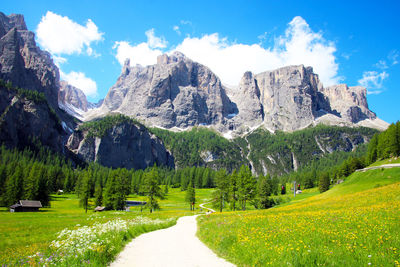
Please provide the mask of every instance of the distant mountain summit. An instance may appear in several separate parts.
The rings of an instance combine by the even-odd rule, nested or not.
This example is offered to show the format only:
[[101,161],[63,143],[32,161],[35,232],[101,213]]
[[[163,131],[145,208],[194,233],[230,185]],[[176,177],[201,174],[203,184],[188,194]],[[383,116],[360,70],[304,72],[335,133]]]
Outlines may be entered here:
[[99,117],[109,113],[116,112],[137,118],[150,126],[155,126],[169,129],[175,127],[183,129],[192,126],[209,126],[221,132],[233,131],[238,132],[245,132],[255,127],[262,126],[272,131],[280,130],[287,131],[293,131],[320,123],[345,126],[365,126],[384,130],[388,124],[378,118],[368,107],[366,96],[366,89],[362,87],[348,87],[346,84],[324,87],[311,67],[306,67],[302,65],[285,67],[256,74],[247,71],[243,76],[237,89],[224,86],[216,75],[204,65],[194,62],[178,51],[170,55],[165,54],[158,57],[157,64],[144,67],[140,66],[130,66],[129,59],[125,63],[122,72],[115,85],[111,87],[101,107],[87,113],[87,118]]
[[33,32],[28,31],[23,16],[14,14],[7,16],[0,12],[0,78],[6,81],[11,81],[13,85],[22,88],[36,91],[44,93],[50,105],[54,108],[59,108],[57,103],[59,86],[59,73],[58,69],[54,64],[49,53],[40,49],[36,44]]
[[209,125],[222,126],[228,124],[229,114],[237,113],[236,105],[230,101],[220,80],[210,69],[189,59],[180,53],[177,52],[169,56],[165,54],[158,57],[157,64],[145,67],[137,66],[131,67],[127,60],[115,85],[111,87],[99,110],[93,110],[90,114],[96,117],[98,112],[105,114],[112,112],[118,112],[142,120],[148,125],[153,125],[168,128],[176,127],[181,128],[198,125]]

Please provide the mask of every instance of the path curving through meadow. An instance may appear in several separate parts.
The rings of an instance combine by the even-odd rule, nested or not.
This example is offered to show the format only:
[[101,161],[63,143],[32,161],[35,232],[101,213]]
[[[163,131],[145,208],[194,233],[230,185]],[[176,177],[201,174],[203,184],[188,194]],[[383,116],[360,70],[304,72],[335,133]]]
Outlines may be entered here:
[[[197,223],[196,219],[198,215],[194,216],[187,216],[179,218],[176,225],[169,228],[155,231],[141,235],[130,242],[118,256],[116,260],[110,265],[111,267],[132,266],[138,266],[142,267],[151,266],[153,267],[160,266],[166,267],[171,266],[177,267],[201,266],[209,267],[218,266],[236,266],[219,257],[199,240],[196,235],[197,229]],[[203,206],[201,207],[208,209]]]

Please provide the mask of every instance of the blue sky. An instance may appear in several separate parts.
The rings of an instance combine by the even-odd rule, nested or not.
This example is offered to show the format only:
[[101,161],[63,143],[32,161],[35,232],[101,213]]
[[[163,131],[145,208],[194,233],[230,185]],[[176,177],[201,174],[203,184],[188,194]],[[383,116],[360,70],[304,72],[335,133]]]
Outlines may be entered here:
[[362,85],[367,86],[369,107],[382,119],[390,123],[400,119],[399,105],[400,95],[400,23],[398,17],[400,10],[400,1],[209,1],[47,1],[3,0],[0,11],[6,14],[17,13],[23,14],[29,30],[35,31],[38,45],[51,52],[61,71],[62,77],[85,91],[90,101],[94,102],[104,97],[119,76],[124,59],[128,56],[131,64],[154,64],[159,54],[176,50],[182,51],[189,57],[210,67],[225,84],[236,85],[244,71],[250,70],[256,73],[290,64],[303,64],[312,66],[325,85],[346,82],[349,86]]

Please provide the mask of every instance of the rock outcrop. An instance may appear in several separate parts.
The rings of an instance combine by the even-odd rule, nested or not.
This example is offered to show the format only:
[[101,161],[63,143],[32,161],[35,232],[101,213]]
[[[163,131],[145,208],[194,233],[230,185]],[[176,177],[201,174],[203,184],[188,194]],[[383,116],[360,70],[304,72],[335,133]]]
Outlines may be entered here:
[[149,132],[145,127],[133,123],[128,121],[114,125],[105,131],[104,135],[91,135],[89,131],[75,131],[68,139],[67,147],[81,159],[87,162],[96,162],[104,166],[113,168],[144,169],[155,164],[158,166],[163,166],[174,167],[174,161],[173,157],[165,148],[162,141],[157,137]]
[[70,105],[77,109],[84,111],[88,111],[89,104],[87,100],[86,96],[82,90],[71,85],[64,81],[60,81],[60,88],[58,94],[58,102],[60,107]]
[[256,75],[246,72],[236,92],[234,97],[238,104],[239,112],[234,119],[236,125],[244,124],[250,126],[262,123],[269,129],[274,130],[292,131],[303,128],[309,125],[322,113],[330,111],[330,106],[325,96],[321,93],[322,85],[319,80],[318,75],[314,74],[312,68],[301,65],[297,66],[290,66],[271,71],[264,72]]
[[64,153],[64,145],[68,136],[72,131],[64,122],[60,121],[54,110],[51,109],[45,99],[37,99],[19,94],[14,90],[10,90],[0,85],[0,143],[5,145],[10,148],[18,148],[22,149],[28,146],[35,146],[40,142],[41,145],[51,148],[54,152]]
[[175,127],[184,128],[196,125],[222,125],[226,123],[229,114],[237,112],[236,108],[227,96],[219,78],[206,67],[187,58],[183,54],[176,52],[170,56],[166,55],[159,56],[157,64],[145,67],[137,66],[131,68],[127,61],[117,82],[109,91],[100,109],[104,113],[116,111],[143,121],[150,125],[155,125],[167,128]]
[[369,110],[366,95],[367,95],[366,88],[359,86],[349,87],[345,84],[341,84],[323,88],[321,91],[329,100],[332,111],[337,113],[344,119],[353,123],[357,123],[360,121],[367,119],[376,119],[376,114]]
[[205,125],[210,126],[222,132],[230,130],[242,132],[262,125],[272,131],[280,130],[291,131],[301,129],[313,124],[324,123],[332,125],[368,125],[380,129],[385,126],[368,107],[365,88],[342,85],[333,86],[324,88],[317,75],[312,68],[301,65],[283,67],[278,69],[257,74],[246,72],[237,88],[229,88],[222,86],[220,80],[206,67],[192,61],[179,52],[169,55],[159,56],[157,64],[145,67],[139,66],[131,67],[128,60],[124,65],[122,73],[117,82],[110,90],[101,108],[90,113],[88,118],[98,117],[115,111],[141,120],[148,125],[169,128],[177,127],[182,128],[198,125]]
[[44,93],[49,103],[54,109],[59,108],[57,104],[59,83],[59,70],[54,64],[49,53],[41,50],[36,44],[34,38],[34,33],[27,30],[26,24],[22,15],[17,15],[13,14],[8,16],[0,12],[0,78],[6,81],[11,81],[14,86],[30,90],[35,90]]

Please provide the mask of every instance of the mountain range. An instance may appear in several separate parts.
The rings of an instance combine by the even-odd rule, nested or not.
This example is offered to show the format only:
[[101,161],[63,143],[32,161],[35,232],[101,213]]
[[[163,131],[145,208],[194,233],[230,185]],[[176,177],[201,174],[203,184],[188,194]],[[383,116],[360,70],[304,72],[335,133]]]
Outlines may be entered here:
[[[177,131],[187,130],[197,126],[211,129],[229,138],[242,137],[258,128],[264,129],[270,132],[283,131],[291,132],[321,124],[356,127],[362,126],[383,130],[389,125],[378,118],[368,107],[365,87],[349,87],[345,84],[324,87],[311,67],[289,66],[256,74],[246,71],[237,87],[227,86],[207,67],[188,58],[180,52],[158,56],[156,64],[148,66],[131,66],[129,59],[124,64],[121,74],[104,99],[96,104],[88,102],[84,93],[79,89],[60,79],[59,71],[48,52],[41,50],[36,44],[34,34],[27,29],[22,15],[6,15],[0,12],[0,77],[2,81],[0,91],[0,141],[9,147],[19,147],[34,146],[37,142],[78,161],[87,162],[96,161],[108,167],[145,168],[154,164],[174,167],[174,155],[154,133],[146,128],[153,127]],[[119,119],[110,119],[109,114],[123,114]],[[369,141],[370,136],[363,135],[361,143]],[[202,151],[207,154],[214,158],[212,151]]]

